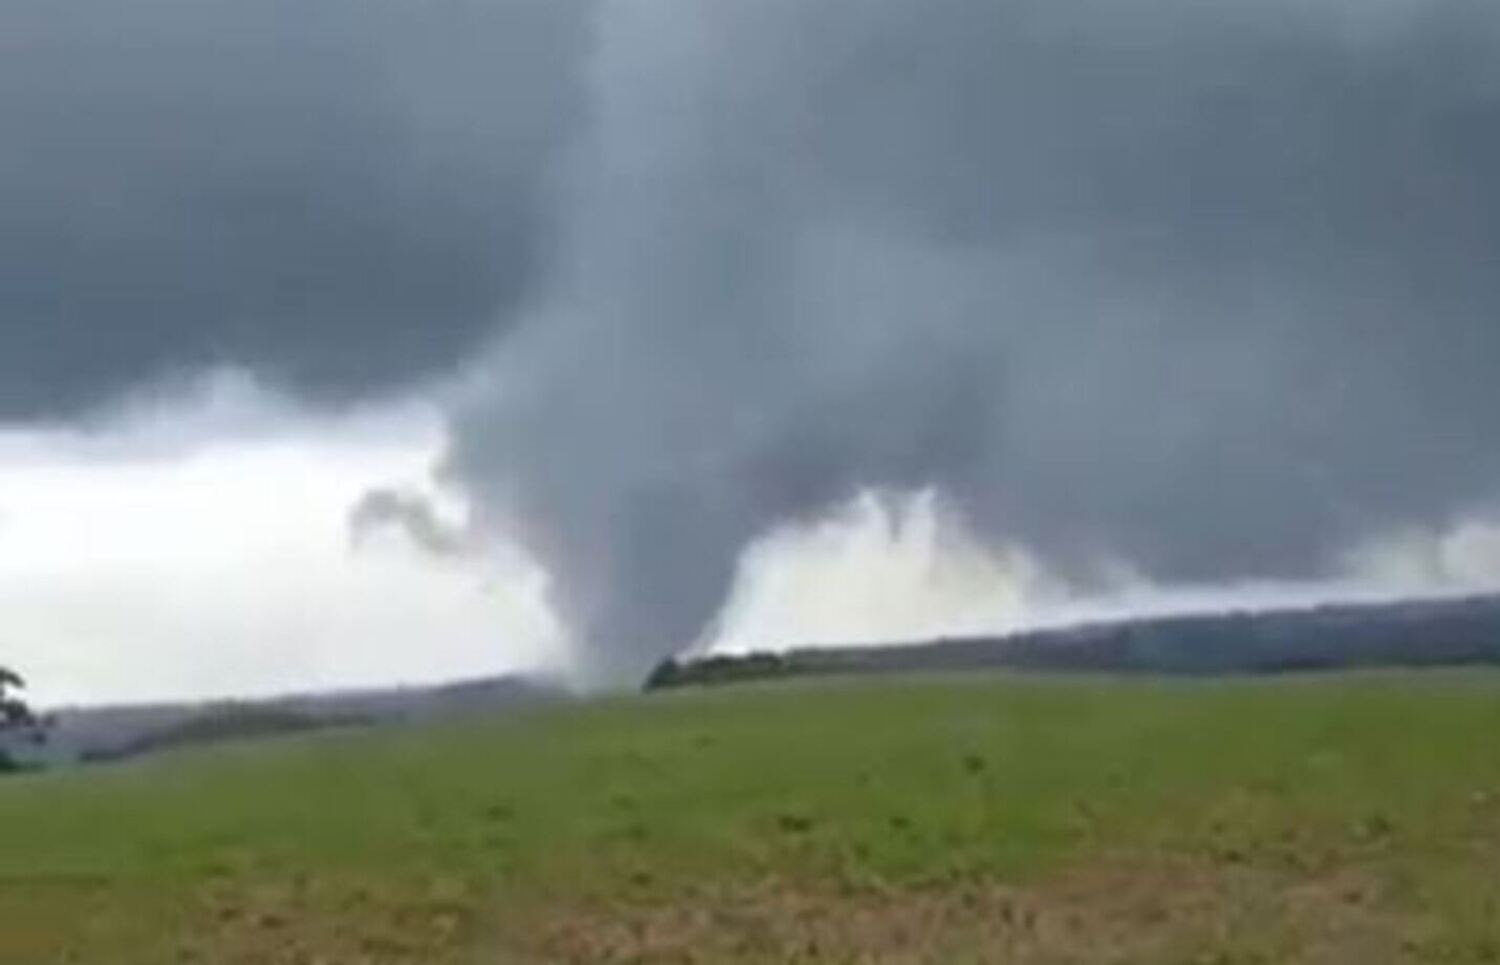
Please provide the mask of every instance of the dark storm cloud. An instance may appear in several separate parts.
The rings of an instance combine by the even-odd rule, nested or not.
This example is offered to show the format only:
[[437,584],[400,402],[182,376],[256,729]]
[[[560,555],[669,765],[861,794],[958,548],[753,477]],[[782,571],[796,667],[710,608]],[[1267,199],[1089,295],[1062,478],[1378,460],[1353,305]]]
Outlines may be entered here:
[[606,4],[594,33],[588,128],[575,144],[551,295],[503,345],[456,419],[449,469],[496,528],[520,535],[554,573],[557,597],[602,673],[628,673],[704,632],[720,606],[742,546],[778,523],[819,514],[860,486],[936,486],[985,538],[1024,543],[1049,563],[1084,579],[1101,563],[1125,562],[1163,580],[1322,575],[1356,541],[1404,525],[1439,524],[1500,495],[1500,176],[1500,19],[1489,4],[1439,0],[1127,0],[720,0]]
[[418,494],[389,489],[375,489],[366,493],[349,512],[348,525],[351,539],[356,547],[383,531],[392,529],[402,532],[415,546],[436,557],[462,556],[472,549],[470,540],[462,529],[440,518],[430,501]]
[[573,0],[311,0],[17,1],[0,10],[0,418],[54,417],[105,400],[137,382],[221,363],[251,366],[266,378],[324,398],[346,398],[447,368],[525,298],[547,242],[549,163],[573,121],[585,6]]
[[[1120,561],[1164,580],[1323,575],[1352,544],[1403,526],[1440,524],[1500,499],[1500,15],[1490,0],[823,0],[140,0],[21,1],[0,14],[0,419],[66,413],[160,374],[230,362],[324,399],[376,393],[472,359],[444,473],[465,490],[479,525],[522,540],[551,572],[556,600],[597,673],[623,676],[702,634],[719,609],[742,547],[777,524],[819,515],[860,487],[936,487],[985,540],[1019,543],[1077,579]],[[423,518],[405,497],[381,510],[387,520]]]

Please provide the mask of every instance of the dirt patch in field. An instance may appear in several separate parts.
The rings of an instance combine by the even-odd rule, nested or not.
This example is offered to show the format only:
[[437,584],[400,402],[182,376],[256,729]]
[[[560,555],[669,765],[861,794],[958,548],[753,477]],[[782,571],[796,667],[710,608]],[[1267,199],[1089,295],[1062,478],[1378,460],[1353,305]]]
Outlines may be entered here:
[[[535,965],[825,963],[857,965],[1062,965],[1068,963],[1119,965],[1363,965],[1367,963],[1500,961],[1494,916],[1481,901],[1467,919],[1387,866],[1344,863],[1317,873],[1193,858],[1098,862],[1018,887],[970,877],[897,888],[773,878],[753,882],[601,887],[598,897],[508,898],[478,881],[443,876],[403,879],[293,876],[279,881],[219,879],[173,907],[137,908],[128,922],[108,888],[89,896],[8,893],[15,906],[7,919],[38,926],[6,935],[4,961],[204,965]],[[57,911],[86,911],[67,924]]]
[[892,890],[814,888],[783,881],[709,888],[673,899],[558,908],[510,923],[499,961],[518,963],[860,963],[864,965],[925,965],[929,963],[1004,963],[1008,965],[1060,965],[1064,963],[1305,963],[1323,965],[1411,960],[1420,921],[1389,906],[1376,880],[1350,873],[1307,880],[1250,868],[1201,868],[1187,864],[1121,865],[1072,871],[1026,889],[966,881]]
[[278,882],[226,882],[203,890],[193,916],[192,936],[181,942],[177,960],[205,965],[444,965],[474,961],[475,921],[483,912],[485,900],[480,890],[458,878],[394,882],[372,879],[298,877]]

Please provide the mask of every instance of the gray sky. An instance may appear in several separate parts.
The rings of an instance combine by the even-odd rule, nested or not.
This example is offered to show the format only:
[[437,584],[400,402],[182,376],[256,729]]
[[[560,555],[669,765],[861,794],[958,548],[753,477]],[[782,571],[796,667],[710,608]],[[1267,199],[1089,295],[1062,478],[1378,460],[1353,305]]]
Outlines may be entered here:
[[551,159],[578,114],[574,81],[583,37],[580,4],[571,0],[439,0],[418,5],[392,0],[265,0],[148,0],[127,4],[98,0],[61,4],[22,0],[0,12],[0,119],[9,148],[0,162],[0,416],[42,418],[104,401],[139,379],[215,364],[252,364],[263,376],[326,399],[374,393],[448,367],[514,311],[543,267]]
[[[1210,585],[1343,579],[1379,558],[1381,573],[1459,570],[1482,583],[1500,486],[1500,271],[1500,12],[1478,0],[590,0],[329,0],[266,2],[13,3],[0,16],[0,120],[12,149],[0,161],[0,414],[12,427],[67,424],[146,382],[232,364],[310,412],[377,410],[415,397],[436,412],[435,478],[469,513],[464,556],[519,552],[548,575],[548,598],[589,672],[619,678],[677,647],[714,637],[726,598],[745,612],[746,548],[844,518],[861,492],[936,493],[965,553],[1015,561],[1079,592],[1137,582]],[[448,528],[394,481],[371,478],[360,518],[448,539]]]

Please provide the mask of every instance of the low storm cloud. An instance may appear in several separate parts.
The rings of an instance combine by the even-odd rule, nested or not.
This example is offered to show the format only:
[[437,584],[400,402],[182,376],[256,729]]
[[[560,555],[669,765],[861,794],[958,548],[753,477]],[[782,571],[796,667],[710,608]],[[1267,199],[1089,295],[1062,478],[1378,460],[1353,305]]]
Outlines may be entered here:
[[1484,516],[1500,497],[1500,177],[1500,13],[1471,0],[858,0],[632,0],[228,5],[153,1],[128,7],[41,4],[3,15],[0,112],[21,151],[0,166],[0,417],[56,419],[161,372],[214,364],[242,365],[313,399],[376,397],[427,379],[447,379],[448,449],[437,474],[467,496],[477,533],[522,544],[549,573],[552,598],[594,674],[623,679],[710,632],[746,546],[778,527],[821,518],[862,490],[932,490],[981,542],[1018,548],[1080,585],[1119,565],[1163,582],[1324,579],[1363,541]]
[[104,402],[142,380],[173,378],[206,366],[250,366],[268,380],[329,401],[363,396],[449,368],[524,299],[546,244],[550,159],[577,114],[569,70],[578,57],[582,6],[572,0],[440,1],[418,5],[386,0],[239,3],[232,0],[151,0],[123,5],[102,0],[57,4],[24,0],[0,12],[0,122],[7,147],[0,162],[0,418],[54,417]]

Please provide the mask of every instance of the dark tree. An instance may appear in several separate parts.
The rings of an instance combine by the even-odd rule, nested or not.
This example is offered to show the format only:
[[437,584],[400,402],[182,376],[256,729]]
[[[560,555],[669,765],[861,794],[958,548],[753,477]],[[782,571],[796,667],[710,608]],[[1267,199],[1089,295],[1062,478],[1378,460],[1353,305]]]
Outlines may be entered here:
[[40,741],[43,731],[42,723],[33,713],[27,703],[17,695],[25,686],[25,681],[11,669],[0,666],[0,772],[16,770],[20,766],[12,754],[13,742],[20,740],[35,742]]

